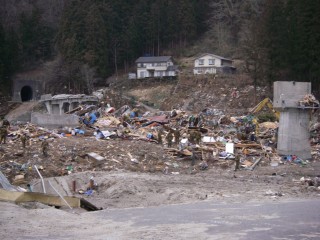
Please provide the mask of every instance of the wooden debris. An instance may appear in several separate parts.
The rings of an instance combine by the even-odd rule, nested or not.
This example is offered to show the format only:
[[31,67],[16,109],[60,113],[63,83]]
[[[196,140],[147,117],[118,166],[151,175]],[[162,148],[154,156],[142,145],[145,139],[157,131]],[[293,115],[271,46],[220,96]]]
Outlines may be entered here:
[[235,147],[240,148],[248,147],[257,148],[261,148],[261,145],[256,143],[251,143],[247,144],[241,143],[237,143],[239,144],[235,144]]
[[254,169],[259,163],[262,159],[262,157],[261,157],[257,159],[253,165],[249,168],[248,169],[252,171],[253,169],[254,171]]
[[94,159],[94,160],[101,161],[105,160],[105,158],[101,156],[96,153],[92,152],[86,154],[88,155],[88,156]]
[[99,208],[82,198],[81,199],[74,197],[64,196],[63,199],[67,202],[65,202],[58,196],[47,194],[32,192],[21,192],[9,191],[1,189],[0,190],[0,200],[5,201],[9,201],[18,203],[27,202],[38,202],[51,206],[58,206],[60,207],[69,205],[70,206],[74,208],[79,207],[86,209],[88,211],[94,211],[101,210],[101,208]]

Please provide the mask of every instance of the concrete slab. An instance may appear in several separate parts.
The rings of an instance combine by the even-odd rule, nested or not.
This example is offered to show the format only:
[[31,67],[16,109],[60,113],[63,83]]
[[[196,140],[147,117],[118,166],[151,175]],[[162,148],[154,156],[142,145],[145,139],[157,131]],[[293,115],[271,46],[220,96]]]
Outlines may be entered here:
[[274,88],[273,107],[278,110],[280,111],[284,109],[285,108],[297,108],[299,105],[299,100],[302,100],[305,95],[311,93],[311,83],[309,82],[297,82],[291,81],[293,82],[285,81],[278,81],[274,82]]

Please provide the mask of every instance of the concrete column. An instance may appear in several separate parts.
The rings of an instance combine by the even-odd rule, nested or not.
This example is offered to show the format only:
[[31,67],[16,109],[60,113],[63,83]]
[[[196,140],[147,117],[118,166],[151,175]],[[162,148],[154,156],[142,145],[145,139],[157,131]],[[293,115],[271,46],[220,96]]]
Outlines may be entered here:
[[52,114],[52,106],[50,102],[48,101],[44,103],[46,104],[45,105],[47,110],[49,114]]
[[70,106],[70,111],[74,109],[79,106],[79,102],[72,102],[72,104]]
[[274,82],[274,98],[273,105],[275,109],[281,112],[280,115],[277,146],[278,154],[283,155],[296,155],[303,159],[311,159],[311,146],[309,140],[309,132],[310,110],[301,108],[298,102],[307,94],[311,94],[311,83],[305,82],[292,82],[280,81],[278,82]]
[[310,116],[309,111],[301,109],[297,109],[291,108],[281,112],[279,125],[278,138],[278,144],[277,146],[278,154],[283,155],[296,155],[303,159],[311,159],[311,148],[309,140],[309,126]]
[[63,102],[59,102],[59,115],[62,115],[64,113],[63,110]]

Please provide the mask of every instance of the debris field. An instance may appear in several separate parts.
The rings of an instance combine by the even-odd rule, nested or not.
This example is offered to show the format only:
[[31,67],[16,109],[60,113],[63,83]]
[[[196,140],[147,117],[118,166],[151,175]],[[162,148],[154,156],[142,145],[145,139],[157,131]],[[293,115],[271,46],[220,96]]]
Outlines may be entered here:
[[[231,116],[217,109],[206,109],[196,113],[175,109],[171,111],[147,111],[141,106],[131,107],[127,105],[117,109],[101,102],[96,106],[80,106],[69,112],[79,117],[79,126],[74,128],[63,127],[51,129],[31,124],[12,123],[8,128],[6,143],[0,145],[0,163],[1,171],[13,185],[24,191],[41,191],[39,175],[35,169],[35,165],[45,179],[53,179],[64,195],[81,197],[102,208],[141,207],[213,199],[228,201],[248,201],[262,199],[293,198],[297,197],[304,198],[319,196],[320,192],[319,181],[320,150],[319,139],[319,124],[315,123],[311,129],[312,159],[302,159],[295,155],[279,156],[276,151],[278,123],[273,121],[255,122],[255,117],[252,113],[241,116]],[[43,141],[49,143],[45,155],[43,147]],[[26,143],[23,147],[24,137]]]

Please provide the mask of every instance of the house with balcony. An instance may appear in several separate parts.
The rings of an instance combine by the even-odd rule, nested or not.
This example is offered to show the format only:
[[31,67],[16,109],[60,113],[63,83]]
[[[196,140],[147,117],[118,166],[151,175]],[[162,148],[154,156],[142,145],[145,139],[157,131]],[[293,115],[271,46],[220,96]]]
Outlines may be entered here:
[[206,53],[205,53],[194,59],[194,67],[193,71],[194,75],[208,74],[227,73],[225,74],[231,73],[235,73],[236,69],[233,65],[233,61],[230,59],[219,56],[214,54]]
[[156,77],[154,78],[170,77],[174,77],[176,76],[177,66],[174,65],[173,60],[171,56],[152,56],[148,57],[141,57],[139,58],[135,61],[137,65],[137,78],[139,79]]

